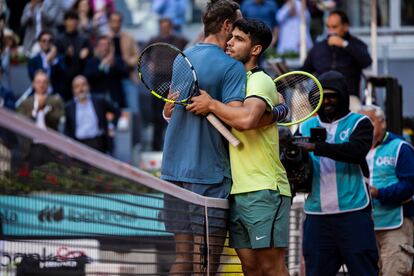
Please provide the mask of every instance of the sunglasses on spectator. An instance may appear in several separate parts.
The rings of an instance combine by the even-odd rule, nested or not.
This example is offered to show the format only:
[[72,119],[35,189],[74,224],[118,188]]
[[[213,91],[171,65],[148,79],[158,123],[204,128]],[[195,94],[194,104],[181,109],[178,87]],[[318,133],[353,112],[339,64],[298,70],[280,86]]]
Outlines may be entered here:
[[41,39],[40,42],[46,43],[47,42],[51,42],[54,40],[52,39],[48,39],[44,38],[46,39]]

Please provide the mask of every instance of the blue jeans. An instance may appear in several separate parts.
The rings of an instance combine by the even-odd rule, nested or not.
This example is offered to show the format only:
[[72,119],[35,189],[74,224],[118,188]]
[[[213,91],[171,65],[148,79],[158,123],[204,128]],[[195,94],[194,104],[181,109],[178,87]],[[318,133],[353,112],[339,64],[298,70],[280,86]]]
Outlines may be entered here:
[[370,209],[366,208],[362,210],[346,213],[327,215],[307,215],[304,224],[303,254],[305,259],[306,273],[307,276],[334,276],[339,270],[342,264],[346,265],[350,275],[358,275],[370,276],[378,275],[379,271],[378,266],[378,254],[373,222]]

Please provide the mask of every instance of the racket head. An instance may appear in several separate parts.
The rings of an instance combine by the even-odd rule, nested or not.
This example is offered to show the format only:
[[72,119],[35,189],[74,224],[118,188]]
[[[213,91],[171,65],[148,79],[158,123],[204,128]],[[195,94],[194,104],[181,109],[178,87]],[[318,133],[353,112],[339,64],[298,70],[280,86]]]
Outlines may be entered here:
[[313,116],[320,108],[323,102],[323,89],[318,79],[310,73],[302,71],[292,71],[281,75],[274,79],[277,91],[282,95],[286,105],[289,107],[289,112],[285,120],[278,122],[278,125],[287,126],[291,126],[305,121]]
[[[198,83],[196,74],[194,68],[189,60],[181,50],[170,44],[159,42],[148,45],[142,52],[138,61],[138,73],[141,80],[150,93],[154,96],[166,102],[178,104],[186,104],[189,99],[198,92]],[[179,97],[174,100],[169,99],[168,96],[170,92],[176,92],[179,91]]]

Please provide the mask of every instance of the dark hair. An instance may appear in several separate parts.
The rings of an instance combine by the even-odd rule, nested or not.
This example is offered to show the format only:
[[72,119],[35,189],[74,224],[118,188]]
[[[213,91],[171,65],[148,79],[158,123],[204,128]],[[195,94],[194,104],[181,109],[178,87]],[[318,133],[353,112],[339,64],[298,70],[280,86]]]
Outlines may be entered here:
[[334,10],[329,13],[329,16],[334,15],[338,15],[340,18],[342,23],[348,25],[349,25],[349,19],[347,15],[344,11],[340,10]]
[[[80,2],[84,0],[76,0],[75,4],[73,4],[72,9],[73,10],[78,13],[79,5],[80,7]],[[90,1],[87,1],[89,6],[89,10],[87,15],[89,19],[92,19],[94,14],[93,13],[92,7],[91,6],[89,2]]]
[[78,20],[79,18],[78,13],[76,11],[72,10],[69,10],[65,12],[64,17],[65,22],[68,19],[74,19]]
[[54,36],[52,32],[48,30],[44,30],[42,31],[41,31],[37,38],[38,41],[40,41],[43,36],[46,35],[50,35],[53,41]]
[[237,12],[240,8],[239,4],[231,0],[211,0],[207,5],[206,10],[203,16],[204,31],[204,35],[207,36],[211,34],[215,34],[219,32],[222,25],[226,19],[230,20],[233,23],[237,18]]
[[110,18],[114,15],[120,17],[122,23],[123,19],[123,14],[117,11],[112,11],[111,13],[110,11],[108,18]]
[[268,48],[272,40],[272,32],[268,26],[262,21],[253,19],[239,19],[234,24],[234,28],[238,28],[244,33],[249,35],[252,43],[252,45],[262,45],[262,50],[260,55]]

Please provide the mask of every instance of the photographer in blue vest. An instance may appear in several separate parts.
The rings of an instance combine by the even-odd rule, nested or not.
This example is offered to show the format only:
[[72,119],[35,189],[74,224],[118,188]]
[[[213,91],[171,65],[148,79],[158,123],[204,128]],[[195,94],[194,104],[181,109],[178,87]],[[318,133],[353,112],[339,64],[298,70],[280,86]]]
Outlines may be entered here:
[[386,131],[386,122],[384,112],[380,107],[372,105],[367,105],[362,107],[360,112],[370,118],[374,127],[374,137],[372,147],[366,158],[369,166],[370,174],[370,189],[373,200],[373,213],[377,242],[380,254],[380,271],[381,275],[411,275],[413,260],[413,230],[414,204],[412,198],[414,194],[414,149],[411,145],[394,134],[390,132]]
[[351,275],[378,275],[378,253],[376,243],[368,185],[369,172],[365,157],[371,147],[373,136],[373,127],[368,117],[349,111],[349,93],[345,78],[340,72],[330,71],[320,75],[319,79],[324,90],[323,103],[316,116],[304,122],[298,129],[301,134],[308,137],[317,129],[324,128],[326,132],[326,141],[296,142],[297,145],[308,152],[313,164],[312,188],[305,201],[304,209],[306,216],[304,223],[303,253],[306,267],[306,276],[335,276],[344,263]]

